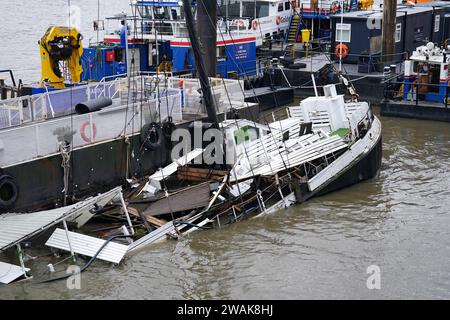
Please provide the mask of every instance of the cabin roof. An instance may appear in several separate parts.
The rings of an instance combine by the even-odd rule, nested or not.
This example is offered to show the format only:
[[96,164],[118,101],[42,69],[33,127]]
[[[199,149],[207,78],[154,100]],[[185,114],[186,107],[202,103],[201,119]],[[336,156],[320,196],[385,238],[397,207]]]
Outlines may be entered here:
[[[366,20],[370,18],[381,18],[382,20],[383,14],[382,8],[381,10],[353,11],[342,14],[344,18],[348,18]],[[397,9],[396,16],[399,17],[405,16],[405,11],[407,15],[419,14],[420,13],[432,11],[434,9],[431,7],[424,7],[402,6],[398,6]],[[332,17],[336,19],[341,17],[341,14],[334,14]]]

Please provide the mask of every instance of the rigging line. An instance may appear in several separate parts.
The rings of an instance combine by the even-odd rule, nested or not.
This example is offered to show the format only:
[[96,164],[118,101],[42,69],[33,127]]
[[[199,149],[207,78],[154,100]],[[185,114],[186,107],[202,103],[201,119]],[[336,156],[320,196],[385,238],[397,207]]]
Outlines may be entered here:
[[[261,145],[262,146],[264,150],[265,155],[266,153],[267,160],[272,171],[273,171],[272,167],[270,163],[270,160],[267,155],[267,152],[264,145],[260,139]],[[258,103],[260,103],[259,99],[257,97],[255,89],[249,80],[250,85]],[[285,164],[283,156],[282,156],[280,151],[278,150],[286,170],[288,169],[287,165]],[[256,124],[253,116],[251,110],[249,110],[254,125],[256,128]],[[221,35],[223,41],[225,41],[223,34],[221,30],[221,29],[220,25],[218,28]],[[245,70],[242,66],[242,64],[241,65],[243,72],[245,78],[246,75],[248,80],[249,78]],[[216,29],[217,32],[217,26],[218,25],[214,26],[212,19],[208,13],[208,16],[210,21]],[[231,39],[234,46],[236,45],[230,31],[229,35]],[[245,96],[245,93],[240,83],[241,82],[238,82],[240,86],[241,90],[244,94]],[[276,97],[274,92],[274,97],[276,105],[277,105]],[[239,67],[235,61],[236,60],[232,59],[236,66]],[[260,31],[262,37],[262,32],[260,24],[259,25]],[[274,143],[276,143],[274,134],[272,136],[274,140]],[[285,149],[287,149],[284,140],[283,143],[285,147]],[[248,156],[247,151],[246,153],[247,159],[250,160]],[[218,9],[220,13],[221,11],[220,6]],[[244,147],[244,151],[246,151],[245,145]],[[265,121],[267,126],[268,125],[267,121]],[[252,171],[252,175],[254,175],[253,170]],[[281,121],[280,123],[280,128],[281,126]],[[282,129],[281,132],[283,132]]]
[[[243,148],[250,165],[250,169],[252,173],[253,177],[254,175],[253,166],[251,165],[250,160],[247,149],[245,146],[245,142],[244,140]],[[212,27],[216,29],[216,35],[217,33],[217,22],[214,22],[210,15],[207,11],[205,7],[204,8],[206,13],[212,26]],[[226,91],[229,102],[232,107],[232,105],[231,100],[227,89],[224,81],[224,87]],[[224,37],[219,25],[219,32],[221,36],[223,41],[224,41]],[[236,125],[238,129],[241,129],[237,121],[237,119],[234,119]],[[258,127],[257,126],[253,116],[252,115],[252,120],[255,127],[256,128]],[[240,81],[238,80],[239,85],[244,95],[245,95],[244,91],[242,88]],[[201,0],[200,3],[204,6],[203,2]],[[234,44],[235,46],[233,38],[232,40],[233,46]],[[219,10],[220,12],[220,8],[219,6]],[[231,34],[230,37],[231,39]]]
[[[287,148],[285,142],[283,138],[283,132],[281,122],[281,120],[279,120],[280,131],[282,135],[282,142],[285,148],[286,150]],[[275,91],[274,93],[273,91],[273,96],[275,104],[275,109],[278,109],[279,106]],[[285,162],[280,150],[278,148],[278,152],[280,156],[284,166],[287,171],[288,169],[288,167]],[[262,24],[258,23],[258,26],[260,34],[261,34],[261,38],[263,38],[262,29],[261,30],[261,25]],[[271,85],[274,83],[273,80],[271,72],[269,72],[269,77]],[[275,144],[276,144],[275,135],[271,134],[273,135],[271,135]],[[268,162],[272,172],[273,174],[273,170],[269,160]],[[268,125],[267,121],[265,120],[266,125]]]
[[[156,89],[157,95],[157,109],[158,113],[157,115],[159,118],[159,123],[161,123],[161,102],[160,98],[159,71],[159,67],[158,69],[159,63],[159,53],[158,36],[157,23],[156,25],[157,20],[154,19],[153,27],[155,36],[155,40],[156,52],[157,53],[156,58],[156,76],[158,80]],[[153,12],[153,18],[155,15],[155,9],[154,7],[152,8]],[[159,24],[161,28],[161,18]],[[162,40],[162,34],[161,36],[161,42]]]
[[[70,168],[73,168],[74,164],[74,156],[70,156],[72,153],[74,149],[74,136],[73,132],[74,132],[73,128],[74,126],[73,115],[74,111],[73,98],[73,87],[71,84],[70,89],[70,94],[71,118],[70,116],[71,122],[71,139],[69,151],[69,157],[70,165],[66,162],[66,166],[68,166],[67,172],[68,171],[65,175],[67,174],[67,179],[65,176],[65,180],[67,180],[67,186],[64,188],[68,189],[68,182],[70,175]],[[71,0],[68,0],[68,23],[69,31],[71,28]],[[67,204],[67,199],[68,191],[69,190],[65,190],[64,195],[63,203],[65,207]],[[74,180],[72,176],[72,196],[75,197],[74,190]],[[91,137],[93,135],[92,131],[91,133]],[[63,156],[63,165],[64,163],[64,158]]]
[[[255,176],[253,169],[253,167],[250,162],[250,159],[248,155],[247,148],[243,144],[243,148],[250,165],[250,168],[253,176]],[[270,163],[270,160],[267,155],[267,152],[264,145],[261,140],[260,140],[262,148],[264,149],[264,152],[267,158],[267,160],[272,171],[273,171],[272,167]],[[217,24],[214,24],[214,23],[210,15],[208,13],[208,15],[210,22],[217,32]],[[218,28],[223,41],[225,40],[222,32],[220,26]],[[229,35],[232,40],[232,42],[234,46],[236,45],[232,36],[231,33]],[[251,116],[252,120],[255,127],[257,127],[253,116]],[[238,81],[240,87],[242,92],[245,94],[240,82]],[[235,123],[238,128],[240,129],[240,127],[235,118]],[[245,76],[247,75],[245,71],[246,70],[242,68],[242,64],[241,67]],[[256,93],[253,87],[250,82],[250,84],[256,97]],[[235,61],[234,60],[235,66],[239,67]],[[230,100],[228,93],[227,95],[229,100]],[[252,113],[250,109],[250,114],[252,115]],[[283,163],[284,163],[284,159],[282,158]],[[257,97],[257,101],[259,102],[259,100]],[[224,84],[225,88],[227,87]],[[288,168],[285,165],[286,169]],[[220,9],[219,7],[219,11],[220,13]],[[280,156],[282,157],[281,153]],[[231,100],[230,103],[231,105]],[[248,107],[248,102],[247,105]]]

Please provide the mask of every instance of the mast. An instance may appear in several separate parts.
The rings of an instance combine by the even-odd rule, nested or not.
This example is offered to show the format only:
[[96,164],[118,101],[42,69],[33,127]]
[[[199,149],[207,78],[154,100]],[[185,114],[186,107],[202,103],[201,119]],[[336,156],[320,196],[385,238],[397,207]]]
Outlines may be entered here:
[[383,62],[389,62],[393,60],[393,55],[395,52],[395,31],[396,13],[397,5],[396,0],[383,0],[383,10],[382,33],[382,58]]
[[198,32],[199,40],[206,55],[204,59],[206,72],[209,77],[216,77],[216,55],[217,47],[216,43],[217,35],[216,27],[217,21],[217,0],[197,0],[197,28]]
[[[201,86],[204,101],[208,116],[208,120],[217,128],[219,127],[217,118],[215,102],[212,95],[207,70],[204,61],[209,59],[204,59],[205,54],[202,55],[200,43],[196,33],[194,20],[191,7],[191,0],[182,0],[186,19],[186,23],[193,52],[195,57],[196,67]],[[199,1],[198,6],[202,6],[202,2],[205,4],[208,2],[214,3],[214,9],[216,6],[216,0],[207,0],[207,1]],[[207,51],[206,53],[210,59],[212,54],[216,59],[216,52]],[[216,38],[212,41],[216,44]],[[211,25],[211,21],[209,21],[209,25]],[[213,25],[214,29],[217,26]]]

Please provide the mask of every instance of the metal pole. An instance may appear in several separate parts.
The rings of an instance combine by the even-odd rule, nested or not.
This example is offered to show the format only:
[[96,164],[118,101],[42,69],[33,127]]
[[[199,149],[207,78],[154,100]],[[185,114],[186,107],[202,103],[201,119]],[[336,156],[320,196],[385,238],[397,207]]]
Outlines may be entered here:
[[[191,0],[183,0],[183,5],[186,18],[186,23],[192,48],[194,53],[197,70],[199,77],[205,105],[208,115],[208,120],[212,123],[215,128],[219,128],[216,110],[215,102],[213,98],[211,90],[208,76],[207,71],[203,62],[204,58],[200,52],[201,48],[194,25],[194,20],[191,7]],[[213,54],[215,60],[216,56],[216,52],[210,52],[207,54]],[[215,8],[216,1],[210,1],[214,3]],[[207,0],[203,0],[203,4]],[[202,5],[201,3],[197,5]],[[214,39],[214,44],[216,41]]]
[[[341,0],[340,3],[341,11],[340,28],[340,50],[342,50],[342,42],[343,34],[342,35],[343,28],[342,30],[343,22],[343,0]],[[342,70],[342,51],[339,58],[339,72],[343,71]]]
[[120,198],[123,209],[127,219],[127,220],[128,223],[133,236],[135,233],[129,214],[122,192],[120,192]]
[[315,80],[314,75],[315,74],[311,74],[311,76],[312,80],[315,93],[315,96],[318,97],[318,93]]
[[217,48],[217,33],[216,29],[217,21],[217,0],[197,0],[197,29],[200,45],[203,51],[203,57],[204,65],[208,77],[216,77]]
[[76,261],[75,254],[72,247],[70,239],[68,227],[66,221],[67,220],[63,220],[63,224],[65,231],[68,242],[69,250],[70,248],[71,256],[72,256],[74,261]]
[[17,244],[16,246],[17,248],[19,259],[20,264],[22,271],[23,272],[26,279],[28,279],[29,278],[26,273],[26,269],[24,264],[23,253],[20,244]]
[[128,34],[127,17],[125,13],[123,17],[124,20],[125,36],[125,51],[126,59],[127,75],[129,83],[130,86],[130,80],[131,72],[129,56],[128,36]]

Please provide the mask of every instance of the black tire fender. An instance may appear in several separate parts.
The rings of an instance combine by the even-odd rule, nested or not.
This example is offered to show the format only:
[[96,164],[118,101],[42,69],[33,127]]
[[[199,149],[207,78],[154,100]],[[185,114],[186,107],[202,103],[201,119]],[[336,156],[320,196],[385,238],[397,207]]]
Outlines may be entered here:
[[151,123],[143,126],[141,130],[141,143],[149,150],[153,151],[161,148],[164,144],[165,138],[164,133],[160,125],[156,123]]
[[3,173],[0,176],[0,210],[6,210],[11,209],[17,201],[19,194],[19,188],[13,177]]

